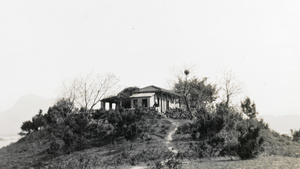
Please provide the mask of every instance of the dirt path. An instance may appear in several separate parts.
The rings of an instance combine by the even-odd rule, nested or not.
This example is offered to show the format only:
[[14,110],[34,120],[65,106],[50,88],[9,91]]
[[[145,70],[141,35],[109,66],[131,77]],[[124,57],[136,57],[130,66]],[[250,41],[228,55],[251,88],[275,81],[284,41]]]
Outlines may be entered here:
[[171,119],[169,119],[171,122],[173,126],[171,126],[175,128],[174,129],[170,131],[166,138],[166,142],[165,143],[169,150],[175,154],[175,156],[178,152],[178,150],[173,147],[171,143],[172,139],[173,140],[172,136],[174,135],[177,130],[179,125],[179,123],[174,121]]
[[[172,127],[171,131],[170,131],[165,139],[165,143],[169,150],[176,155],[178,152],[178,150],[174,148],[171,142],[173,140],[172,136],[174,135],[177,130],[179,125],[179,123],[174,121],[175,120],[169,119],[169,122],[170,120],[172,124],[171,129]],[[146,166],[134,166],[130,169],[145,169],[148,167]]]

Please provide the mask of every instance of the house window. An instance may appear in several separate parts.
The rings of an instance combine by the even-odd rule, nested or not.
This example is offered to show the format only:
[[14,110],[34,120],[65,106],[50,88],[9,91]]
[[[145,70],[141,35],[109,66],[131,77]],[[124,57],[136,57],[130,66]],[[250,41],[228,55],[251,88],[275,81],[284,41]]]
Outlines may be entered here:
[[135,107],[136,109],[138,105],[137,100],[138,99],[134,99],[133,102],[134,109]]
[[167,100],[166,105],[166,109],[169,110],[169,100]]
[[148,102],[147,99],[142,99],[142,107],[148,107],[147,102]]

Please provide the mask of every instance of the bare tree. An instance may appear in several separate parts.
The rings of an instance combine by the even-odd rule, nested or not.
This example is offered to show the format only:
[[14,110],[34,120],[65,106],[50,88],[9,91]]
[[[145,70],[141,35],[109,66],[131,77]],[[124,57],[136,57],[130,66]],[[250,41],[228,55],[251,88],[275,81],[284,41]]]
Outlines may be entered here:
[[88,73],[89,74],[84,74],[76,78],[69,83],[69,85],[64,84],[63,94],[63,97],[68,99],[75,105],[85,109],[85,111],[89,112],[93,111],[92,110],[103,98],[108,96],[114,93],[114,89],[116,85],[118,82],[118,80],[115,75],[109,73],[102,75],[98,74]]
[[232,99],[242,92],[242,85],[238,82],[236,81],[234,76],[233,75],[231,71],[225,70],[223,74],[222,85],[222,90],[223,90],[225,94],[225,98],[223,98],[223,102],[224,101],[226,106],[228,107]]

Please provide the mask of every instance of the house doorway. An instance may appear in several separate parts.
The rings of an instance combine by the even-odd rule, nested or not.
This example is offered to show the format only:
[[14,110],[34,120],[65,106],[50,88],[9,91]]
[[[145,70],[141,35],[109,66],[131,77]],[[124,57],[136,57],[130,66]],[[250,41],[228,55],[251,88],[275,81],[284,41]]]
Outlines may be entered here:
[[169,100],[167,100],[166,105],[166,109],[169,110]]
[[148,104],[148,100],[146,99],[142,99],[142,107],[148,107],[147,102]]

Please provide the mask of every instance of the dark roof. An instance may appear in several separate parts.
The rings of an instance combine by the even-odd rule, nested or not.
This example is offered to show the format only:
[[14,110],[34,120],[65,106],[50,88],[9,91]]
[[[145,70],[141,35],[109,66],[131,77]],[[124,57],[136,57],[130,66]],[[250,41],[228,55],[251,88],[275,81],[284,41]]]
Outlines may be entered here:
[[152,92],[150,93],[135,93],[129,97],[132,98],[142,98],[145,97],[143,98],[147,97],[151,97],[156,93]]
[[140,89],[139,91],[135,92],[136,93],[144,93],[157,92],[161,92],[172,95],[179,97],[181,96],[181,95],[175,92],[165,89],[152,85],[150,86],[148,86]]
[[102,101],[107,102],[116,103],[120,100],[117,99],[120,99],[116,96],[109,96],[111,97],[107,97],[101,100]]

